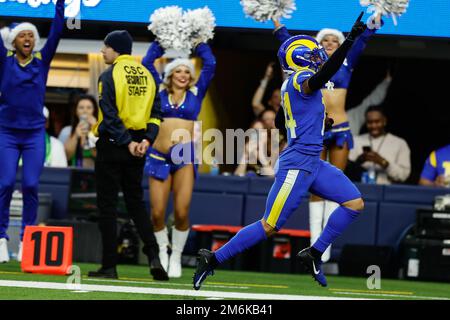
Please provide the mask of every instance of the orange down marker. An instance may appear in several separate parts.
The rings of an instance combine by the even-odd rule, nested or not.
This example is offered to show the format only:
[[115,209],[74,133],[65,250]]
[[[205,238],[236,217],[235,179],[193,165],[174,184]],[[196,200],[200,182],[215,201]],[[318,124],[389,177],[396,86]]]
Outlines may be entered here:
[[30,226],[26,226],[23,241],[23,247],[21,267],[23,272],[46,274],[63,275],[68,274],[68,270],[72,263],[73,237],[73,232],[72,227]]

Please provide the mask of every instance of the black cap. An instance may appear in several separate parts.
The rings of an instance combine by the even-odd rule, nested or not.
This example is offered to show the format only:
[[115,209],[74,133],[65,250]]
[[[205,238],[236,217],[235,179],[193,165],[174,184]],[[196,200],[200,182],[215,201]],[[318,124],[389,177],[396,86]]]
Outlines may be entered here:
[[133,40],[130,34],[125,30],[118,30],[110,33],[105,37],[104,41],[105,45],[109,46],[110,47],[115,51],[121,55],[124,54],[131,54],[132,50],[132,46]]

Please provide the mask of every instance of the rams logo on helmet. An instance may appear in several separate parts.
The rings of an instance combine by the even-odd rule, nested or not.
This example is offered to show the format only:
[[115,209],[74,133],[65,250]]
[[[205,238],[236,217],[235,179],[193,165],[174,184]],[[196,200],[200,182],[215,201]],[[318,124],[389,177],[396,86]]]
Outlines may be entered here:
[[280,47],[278,51],[278,56],[282,69],[288,72],[295,72],[301,69],[308,68],[317,71],[322,64],[328,59],[328,57],[325,51],[314,38],[306,35],[297,35],[286,40]]

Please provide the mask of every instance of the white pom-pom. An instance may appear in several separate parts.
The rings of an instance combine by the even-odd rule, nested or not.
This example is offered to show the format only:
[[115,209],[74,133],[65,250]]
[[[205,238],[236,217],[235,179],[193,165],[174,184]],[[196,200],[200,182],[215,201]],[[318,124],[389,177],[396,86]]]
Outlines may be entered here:
[[190,45],[186,38],[185,33],[181,32],[183,28],[183,13],[181,8],[177,6],[169,6],[167,7],[161,8],[154,11],[150,18],[151,24],[147,27],[156,36],[157,40],[164,49],[169,50],[169,49],[177,51],[190,51]]
[[193,48],[198,44],[202,42],[206,42],[214,36],[213,31],[215,27],[215,17],[208,7],[183,12],[181,8],[177,6],[171,6],[163,8],[157,9],[150,17],[151,24],[147,28],[154,33],[159,43],[166,51],[165,56],[170,58],[183,57],[187,57]]
[[215,18],[212,12],[208,7],[198,9],[194,10],[189,10],[184,14],[183,19],[183,32],[186,33],[186,37],[188,38],[192,48],[194,48],[197,44],[208,41],[213,38],[214,34],[215,22]]
[[409,5],[409,0],[360,0],[360,5],[369,7],[368,8],[367,12],[375,14],[373,15],[381,14],[385,16],[391,16],[393,19],[395,25],[397,25],[397,20],[395,19],[405,13]]
[[291,18],[291,14],[296,10],[295,0],[241,0],[240,2],[246,15],[251,17],[260,22],[264,22],[268,20],[275,19],[277,20],[281,18]]
[[9,27],[3,27],[0,31],[3,42],[4,45],[6,49],[11,50],[13,50],[12,44],[11,43],[10,44],[8,40],[10,32],[11,31]]

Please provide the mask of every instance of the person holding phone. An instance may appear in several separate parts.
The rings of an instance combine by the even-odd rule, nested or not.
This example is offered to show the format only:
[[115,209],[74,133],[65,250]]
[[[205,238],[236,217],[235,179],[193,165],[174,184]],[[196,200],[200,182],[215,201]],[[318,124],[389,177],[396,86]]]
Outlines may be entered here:
[[96,98],[90,95],[80,95],[77,100],[72,111],[72,116],[71,125],[64,127],[59,136],[59,138],[64,145],[66,155],[71,167],[94,168],[96,153],[96,148],[95,144],[97,139],[91,130],[97,123],[98,111],[98,106]]
[[375,175],[375,182],[378,184],[387,184],[403,182],[409,177],[411,169],[410,154],[409,146],[405,140],[386,131],[387,122],[387,118],[383,109],[378,106],[371,106],[366,112],[366,125],[368,133],[354,137],[355,144],[349,155],[349,160],[365,171],[374,171]]

